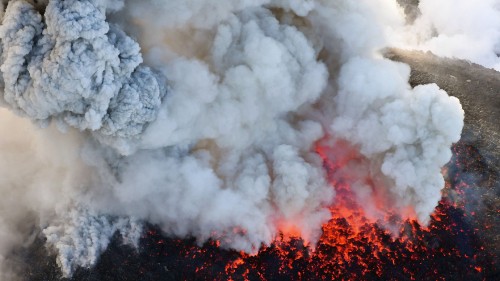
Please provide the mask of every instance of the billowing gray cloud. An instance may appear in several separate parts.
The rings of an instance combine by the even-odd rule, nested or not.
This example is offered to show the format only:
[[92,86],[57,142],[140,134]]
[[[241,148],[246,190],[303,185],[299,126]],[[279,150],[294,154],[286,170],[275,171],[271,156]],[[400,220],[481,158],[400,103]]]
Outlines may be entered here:
[[[136,1],[104,0],[54,0],[39,2],[17,0],[8,2],[0,28],[0,79],[2,104],[25,120],[3,109],[0,113],[0,190],[10,196],[0,199],[0,261],[7,262],[9,253],[29,229],[40,228],[47,238],[47,243],[58,252],[58,262],[65,276],[70,276],[77,266],[91,267],[117,231],[132,244],[138,241],[142,221],[158,225],[166,234],[180,237],[193,236],[201,243],[217,238],[223,247],[255,253],[261,246],[271,244],[279,233],[294,230],[313,245],[321,236],[321,227],[330,217],[329,206],[335,203],[335,187],[329,183],[323,161],[315,150],[319,141],[334,146],[339,142],[347,143],[360,157],[338,169],[352,179],[352,188],[368,216],[380,219],[389,212],[399,212],[404,218],[410,208],[421,223],[426,224],[439,199],[444,182],[439,169],[450,159],[450,145],[458,139],[464,122],[460,103],[433,84],[411,88],[408,83],[409,67],[381,58],[380,49],[389,46],[407,27],[397,1],[262,0],[258,1],[164,0]],[[47,127],[42,130],[29,123],[27,119]]]
[[101,1],[92,1],[49,1],[43,18],[27,1],[16,1],[9,3],[0,30],[2,45],[1,67],[4,87],[3,99],[10,107],[36,121],[45,122],[52,120],[62,121],[81,130],[90,130],[99,137],[108,138],[134,137],[141,133],[147,123],[153,121],[165,92],[165,87],[160,78],[147,67],[140,65],[142,61],[139,45],[122,31],[106,22],[105,8]]

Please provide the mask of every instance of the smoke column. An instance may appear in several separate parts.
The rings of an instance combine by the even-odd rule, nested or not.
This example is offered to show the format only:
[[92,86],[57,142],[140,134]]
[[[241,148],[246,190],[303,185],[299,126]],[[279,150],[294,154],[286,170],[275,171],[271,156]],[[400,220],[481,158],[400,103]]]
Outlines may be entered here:
[[[335,189],[329,184],[323,162],[314,148],[321,141],[334,148],[342,141],[359,152],[358,161],[341,169],[353,178],[353,189],[369,216],[378,219],[390,212],[417,219],[425,226],[440,199],[444,181],[439,169],[451,159],[450,144],[459,140],[464,120],[460,102],[433,84],[409,87],[409,66],[382,58],[382,49],[393,46],[431,50],[440,55],[465,58],[499,70],[500,22],[498,1],[420,1],[415,20],[407,20],[397,0],[235,0],[158,0],[136,1],[106,0],[61,0],[39,1],[3,1],[0,30],[0,104],[0,192],[0,277],[12,279],[10,253],[40,229],[47,240],[47,247],[57,252],[62,273],[69,277],[78,266],[91,267],[117,231],[126,243],[137,245],[143,222],[158,224],[167,236],[194,237],[201,243],[218,238],[222,247],[254,253],[263,245],[269,245],[280,232],[298,234],[313,246],[321,234],[321,226],[331,217],[328,207],[335,203]],[[467,21],[456,17],[466,8]]]

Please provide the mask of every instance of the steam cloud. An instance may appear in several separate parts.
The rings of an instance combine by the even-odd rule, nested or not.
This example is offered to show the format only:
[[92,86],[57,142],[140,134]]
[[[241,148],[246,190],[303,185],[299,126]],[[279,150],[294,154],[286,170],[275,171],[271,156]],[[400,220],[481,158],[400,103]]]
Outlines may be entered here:
[[[472,20],[459,23],[441,21],[433,5],[451,4],[420,1],[420,16],[412,23],[406,23],[403,11],[395,0],[328,0],[193,1],[175,0],[124,1],[112,0],[60,0],[40,1],[14,0],[7,3],[0,28],[1,49],[0,68],[1,100],[6,109],[0,110],[0,189],[4,195],[0,200],[0,259],[4,278],[9,278],[8,255],[30,233],[39,227],[47,239],[47,245],[58,253],[58,262],[65,276],[70,276],[77,266],[92,266],[117,230],[128,244],[136,244],[140,236],[142,222],[157,223],[167,235],[196,237],[200,243],[217,238],[224,247],[252,253],[273,241],[280,231],[295,231],[313,245],[321,236],[321,227],[330,217],[329,206],[334,203],[335,190],[328,182],[322,160],[314,150],[319,140],[347,140],[363,157],[362,164],[348,167],[359,179],[372,178],[372,184],[359,180],[352,185],[367,211],[376,218],[388,211],[401,213],[410,208],[421,223],[426,224],[438,201],[444,184],[440,169],[451,158],[450,145],[459,139],[463,123],[463,112],[457,99],[449,96],[435,85],[409,86],[409,67],[383,58],[380,51],[387,46],[409,46],[439,50],[441,55],[458,56],[496,67],[499,37],[483,38],[482,45],[467,54],[456,48],[455,40],[473,41],[486,27],[498,31],[499,24],[495,19],[476,26]],[[498,2],[484,1],[473,11],[492,9],[491,16],[498,19]],[[383,208],[373,203],[374,194],[385,199]],[[452,8],[460,9],[474,2],[464,0]]]
[[405,27],[407,30],[403,46],[412,46],[417,49],[428,50],[440,56],[462,58],[495,70],[500,71],[500,1],[496,0],[473,1],[469,0],[446,0],[440,1],[420,0],[419,7],[421,15],[412,25]]

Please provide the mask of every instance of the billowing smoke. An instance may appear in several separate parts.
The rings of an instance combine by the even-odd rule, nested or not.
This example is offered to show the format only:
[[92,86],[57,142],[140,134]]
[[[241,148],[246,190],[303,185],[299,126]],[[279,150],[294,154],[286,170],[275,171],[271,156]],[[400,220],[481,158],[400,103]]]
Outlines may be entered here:
[[[0,259],[6,277],[9,254],[28,235],[41,229],[49,248],[58,252],[58,262],[65,276],[70,276],[77,266],[92,267],[115,233],[119,232],[127,244],[135,245],[140,237],[142,222],[157,224],[167,235],[196,238],[200,243],[217,238],[223,247],[254,253],[263,245],[270,244],[280,232],[300,235],[313,246],[321,234],[321,227],[330,217],[329,206],[335,203],[335,188],[330,184],[321,157],[314,151],[319,142],[335,143],[345,140],[360,153],[362,159],[341,169],[354,177],[353,188],[367,212],[377,219],[391,211],[407,217],[413,215],[423,224],[427,223],[439,199],[444,183],[440,169],[451,158],[450,145],[459,139],[463,123],[463,112],[459,102],[434,85],[408,86],[410,67],[382,58],[381,51],[386,47],[416,42],[404,32],[424,23],[433,26],[438,37],[450,29],[440,26],[427,11],[428,1],[421,1],[421,16],[410,24],[396,0],[326,0],[194,1],[172,0],[127,1],[111,0],[60,0],[40,1],[14,0],[7,3],[0,28],[1,51],[0,66],[1,100],[6,109],[0,110],[0,189],[4,195],[0,200]],[[421,38],[430,46],[435,38]],[[384,198],[382,207],[375,198]]]
[[12,1],[7,7],[0,32],[3,50],[1,67],[4,89],[3,99],[14,110],[34,120],[47,123],[52,120],[65,123],[81,130],[91,130],[99,139],[120,138],[132,138],[141,133],[145,124],[154,120],[162,98],[165,92],[164,86],[150,69],[139,65],[142,61],[138,44],[120,30],[105,21],[105,5],[89,1],[51,1],[46,9],[44,18],[26,1]]
[[484,0],[480,1],[466,0],[444,0],[440,1],[420,0],[419,7],[421,16],[417,18],[413,24],[406,27],[405,38],[403,46],[410,46],[418,49],[431,51],[436,54],[442,56],[460,58],[500,71],[500,0]]

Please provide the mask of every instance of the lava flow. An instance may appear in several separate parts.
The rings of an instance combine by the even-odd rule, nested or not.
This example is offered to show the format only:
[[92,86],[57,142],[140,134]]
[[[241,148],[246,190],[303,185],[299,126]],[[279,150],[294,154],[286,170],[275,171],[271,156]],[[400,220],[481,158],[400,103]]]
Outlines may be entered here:
[[[335,152],[336,160],[333,164],[327,154],[332,151],[326,146],[318,146],[317,151],[324,159],[325,167],[336,190],[336,204],[331,207],[332,218],[323,227],[323,235],[314,248],[310,247],[300,238],[282,234],[271,246],[262,248],[256,256],[220,249],[218,241],[212,241],[199,248],[194,239],[188,240],[165,238],[157,227],[151,226],[142,238],[139,251],[128,249],[115,238],[94,269],[78,269],[71,280],[113,280],[117,276],[123,276],[123,280],[498,280],[499,274],[497,247],[494,241],[488,239],[488,233],[494,233],[494,218],[498,216],[498,211],[482,210],[478,198],[494,189],[484,188],[497,182],[481,163],[481,155],[471,146],[460,142],[454,146],[454,156],[444,171],[447,181],[443,196],[428,226],[423,228],[413,219],[404,219],[395,215],[374,221],[374,217],[369,217],[357,203],[349,185],[340,179],[330,177],[341,167],[356,156],[354,150],[344,149]],[[57,273],[37,272],[30,271],[30,280],[40,280],[36,276],[52,276]],[[481,178],[471,176],[471,171],[476,171]]]

